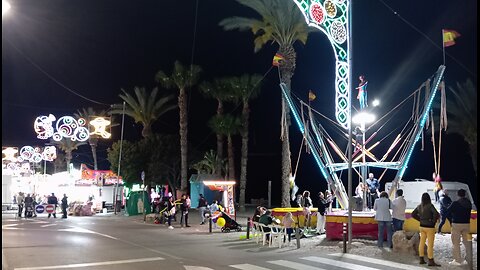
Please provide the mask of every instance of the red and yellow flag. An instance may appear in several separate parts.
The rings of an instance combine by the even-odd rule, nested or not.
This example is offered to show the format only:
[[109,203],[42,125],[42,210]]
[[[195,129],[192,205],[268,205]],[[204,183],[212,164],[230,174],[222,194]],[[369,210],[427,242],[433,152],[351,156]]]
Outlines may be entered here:
[[453,46],[455,43],[455,39],[461,36],[458,32],[454,31],[455,30],[442,29],[443,37],[443,46],[446,47]]
[[273,58],[272,65],[277,67],[280,66],[281,61],[284,59],[282,55],[278,53],[277,52]]

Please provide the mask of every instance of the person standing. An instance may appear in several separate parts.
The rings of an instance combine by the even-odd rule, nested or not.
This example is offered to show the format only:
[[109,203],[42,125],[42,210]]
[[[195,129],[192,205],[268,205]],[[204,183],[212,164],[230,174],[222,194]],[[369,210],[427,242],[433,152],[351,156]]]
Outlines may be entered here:
[[366,79],[364,75],[360,75],[359,78],[360,82],[358,87],[355,88],[358,89],[358,93],[357,98],[359,100],[360,110],[362,110],[366,107],[368,107],[367,102],[367,87],[368,81],[366,81]]
[[62,214],[62,218],[67,218],[67,211],[68,203],[66,194],[64,194],[62,199],[61,202]]
[[373,204],[378,197],[379,188],[380,188],[379,180],[378,180],[375,178],[373,173],[369,173],[369,176],[367,180],[366,179],[367,189],[367,200],[368,208],[372,210]]
[[180,223],[182,228],[183,227],[185,221],[185,227],[190,227],[188,224],[188,215],[189,205],[187,199],[187,195],[185,194],[183,194],[181,198],[180,211],[181,209],[181,219]]
[[441,183],[441,178],[439,174],[433,173],[433,175],[432,176],[435,184],[434,188],[435,198],[435,202],[439,202],[440,197],[439,194],[440,191],[443,190],[443,185]]
[[396,197],[392,202],[392,220],[394,231],[392,232],[400,231],[398,230],[403,230],[403,226],[405,219],[406,201],[404,198],[402,189],[398,189],[396,192]]
[[23,210],[24,204],[24,200],[25,198],[23,192],[19,192],[18,196],[17,197],[18,213],[18,217],[21,218]]
[[378,242],[377,240],[378,247],[383,248],[384,235],[385,229],[387,233],[387,243],[389,248],[392,248],[392,217],[390,211],[392,208],[392,204],[388,196],[387,192],[382,191],[379,198],[375,200],[373,209],[376,211],[375,215],[375,219],[378,224]]
[[304,211],[305,219],[305,227],[309,228],[311,224],[311,209],[313,206],[312,200],[311,200],[309,191],[304,191],[302,196],[303,196],[302,206]]
[[174,229],[174,228],[171,224],[171,222],[174,216],[176,211],[175,210],[175,203],[172,195],[168,199],[167,203],[167,207],[166,210],[168,223],[169,229]]
[[34,208],[33,202],[34,202],[33,198],[29,195],[31,194],[27,194],[27,195],[24,200],[25,209],[24,214],[25,218],[28,218],[33,216]]
[[428,193],[423,193],[421,199],[421,203],[416,207],[412,213],[413,218],[420,222],[420,237],[419,250],[420,264],[425,264],[424,255],[424,248],[426,241],[428,242],[427,246],[428,266],[441,266],[435,262],[433,257],[434,253],[433,248],[434,248],[435,232],[435,224],[439,218],[439,214],[438,212],[431,202],[431,199]]
[[58,205],[58,200],[54,193],[52,193],[52,195],[48,197],[48,204],[50,204],[54,206],[54,208],[53,213],[49,213],[48,216],[49,219],[52,214],[53,214],[53,217],[56,218],[56,209]]
[[[460,244],[460,239],[462,239],[465,248],[467,247],[468,239],[470,231],[470,221],[472,206],[472,204],[469,199],[466,198],[466,191],[463,189],[459,189],[457,193],[459,199],[455,201],[448,207],[446,211],[446,216],[451,214],[452,218],[452,230],[451,237],[453,245],[453,257],[455,259],[448,264],[455,266],[467,264],[467,261],[462,259],[461,255]],[[471,258],[472,254],[467,253],[467,258]]]
[[324,234],[325,232],[325,217],[326,211],[328,207],[330,204],[330,202],[326,200],[324,195],[323,192],[319,192],[319,196],[317,208],[318,208],[317,217],[317,233],[320,234]]
[[439,199],[440,205],[440,216],[441,218],[440,223],[438,227],[438,233],[441,234],[442,232],[441,233],[442,228],[446,221],[447,219],[449,222],[451,227],[452,225],[452,220],[451,213],[447,215],[447,210],[450,205],[451,205],[452,201],[450,197],[448,196],[448,192],[445,188],[444,190],[440,192],[440,201]]
[[201,221],[200,225],[204,225],[205,223],[205,214],[207,206],[207,202],[203,195],[203,194],[198,195],[200,196],[198,206],[199,211],[200,215]]
[[[286,230],[286,233],[288,237],[288,240],[290,243],[291,239],[291,235],[293,232],[293,225],[295,222],[293,218],[293,216],[291,212],[287,212],[282,220],[282,223]],[[284,241],[285,243],[285,238]]]

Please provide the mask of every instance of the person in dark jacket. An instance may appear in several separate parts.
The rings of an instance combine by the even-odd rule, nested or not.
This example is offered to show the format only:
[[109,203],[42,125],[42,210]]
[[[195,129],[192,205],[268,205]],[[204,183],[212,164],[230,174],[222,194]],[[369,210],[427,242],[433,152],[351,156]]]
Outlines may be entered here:
[[[460,244],[460,238],[462,238],[463,243],[466,248],[470,231],[470,220],[472,207],[472,203],[465,197],[467,192],[463,189],[459,189],[457,193],[459,199],[454,202],[450,205],[446,211],[446,215],[451,214],[452,218],[452,230],[451,237],[453,245],[453,254],[454,260],[449,264],[451,265],[458,266],[463,264],[467,264],[467,261],[462,259],[461,255]],[[473,254],[466,254],[468,259]]]
[[180,211],[181,209],[181,219],[180,223],[182,228],[185,221],[185,227],[190,227],[188,224],[188,214],[189,206],[187,200],[187,195],[185,194],[183,194],[181,198]]
[[431,204],[431,199],[428,193],[423,193],[421,199],[421,204],[416,207],[412,213],[412,217],[420,222],[420,237],[419,250],[420,264],[425,264],[424,255],[424,249],[425,243],[428,239],[427,251],[428,259],[428,266],[441,266],[435,262],[433,258],[434,252],[433,250],[435,237],[435,223],[439,218],[439,214],[435,207]]
[[201,222],[200,225],[204,225],[205,223],[205,215],[208,203],[207,202],[203,195],[204,194],[199,194],[200,199],[199,197],[198,207],[200,215]]
[[329,205],[330,205],[330,201],[326,200],[324,195],[323,192],[319,192],[319,197],[317,206],[318,210],[317,215],[317,234],[324,234],[325,232],[325,217],[326,211]]
[[171,224],[171,222],[175,214],[175,203],[173,197],[174,196],[170,196],[167,202],[166,212],[168,225],[169,227],[167,228],[171,229],[175,229],[174,228]]
[[49,219],[52,214],[53,214],[53,217],[56,218],[56,208],[58,205],[58,200],[54,193],[52,193],[52,195],[48,197],[48,201],[47,199],[48,204],[52,204],[54,207],[53,213],[49,213],[48,216]]
[[62,218],[67,218],[67,211],[68,203],[66,194],[65,193],[61,201],[62,214]]
[[446,212],[447,208],[451,205],[452,201],[450,197],[449,198],[447,189],[442,190],[444,191],[440,191],[440,197],[439,201],[440,205],[440,214],[441,218],[440,223],[438,227],[438,233],[441,234],[441,232],[442,228],[446,221],[447,219],[449,222],[451,227],[452,221],[451,214],[447,215]]

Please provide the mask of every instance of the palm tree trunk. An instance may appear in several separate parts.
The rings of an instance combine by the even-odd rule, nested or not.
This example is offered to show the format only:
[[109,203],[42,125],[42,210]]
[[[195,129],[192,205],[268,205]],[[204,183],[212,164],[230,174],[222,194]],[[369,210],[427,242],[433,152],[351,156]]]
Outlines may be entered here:
[[[218,133],[217,134],[217,158],[216,162],[215,169],[217,175],[220,176],[222,175],[222,166],[223,154],[224,136]],[[219,116],[223,114],[223,102],[219,99],[217,99],[218,103],[217,111],[217,115]]]
[[187,161],[187,127],[188,121],[187,117],[186,96],[186,90],[183,88],[181,88],[179,93],[178,102],[180,114],[180,118],[179,122],[180,128],[180,136],[181,158],[181,186],[180,188],[182,192],[187,192],[187,184],[188,186],[187,177],[187,170],[188,166]]
[[[284,134],[285,136],[282,142],[282,189],[281,207],[290,207],[290,184],[291,164],[290,147],[289,138],[290,116],[290,109],[286,103],[286,101],[282,95],[282,99],[284,111],[281,113],[284,113],[286,117],[286,125],[284,128]],[[282,82],[286,84],[289,92],[291,85],[291,79],[294,73],[296,60],[296,54],[293,46],[282,47],[282,45],[279,49],[279,53],[284,56],[285,60],[280,66],[280,70],[281,78]],[[286,93],[289,95],[291,93]]]
[[247,172],[248,150],[249,118],[249,106],[248,100],[243,102],[242,119],[243,120],[242,127],[243,131],[241,133],[242,138],[241,155],[241,161],[240,184],[240,188],[239,203],[240,211],[245,211],[245,203],[246,195],[245,197],[247,178]]
[[89,140],[90,145],[92,150],[92,154],[94,163],[94,170],[98,170],[98,166],[97,157],[96,149],[98,140],[97,138],[93,138]]
[[70,166],[69,166],[72,159],[72,151],[70,150],[65,150],[66,154],[65,156],[67,168],[66,167],[68,173],[69,171],[70,173]]
[[469,144],[471,159],[472,159],[473,167],[475,174],[476,177],[477,175],[477,145],[476,143],[474,144]]
[[229,135],[227,136],[228,148],[228,159],[229,179],[235,179],[235,175],[234,158],[234,154],[233,143],[231,135]]

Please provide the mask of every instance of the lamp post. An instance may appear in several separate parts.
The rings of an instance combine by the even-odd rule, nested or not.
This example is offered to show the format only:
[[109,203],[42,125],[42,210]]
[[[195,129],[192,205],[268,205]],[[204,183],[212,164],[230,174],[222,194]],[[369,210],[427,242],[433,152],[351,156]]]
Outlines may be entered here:
[[[360,125],[360,130],[362,134],[361,142],[362,160],[361,173],[362,181],[365,187],[366,185],[367,173],[368,167],[366,164],[366,155],[365,140],[366,128],[366,124],[372,123],[375,119],[375,115],[373,115],[373,114],[363,111],[353,117],[352,120],[355,124]],[[365,188],[364,190],[363,202],[362,207],[364,211],[366,208],[366,200],[367,192]]]

